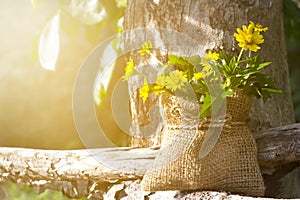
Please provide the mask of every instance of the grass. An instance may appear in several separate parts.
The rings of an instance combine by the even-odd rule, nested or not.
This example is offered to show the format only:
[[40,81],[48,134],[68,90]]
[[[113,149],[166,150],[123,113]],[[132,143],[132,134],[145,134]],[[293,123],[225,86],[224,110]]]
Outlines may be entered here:
[[[55,200],[73,200],[63,195],[62,192],[46,189],[43,193],[39,194],[37,193],[36,189],[31,187],[19,184],[17,184],[9,182],[4,182],[0,183],[0,199],[3,200]],[[78,200],[86,200],[86,198],[81,198]]]

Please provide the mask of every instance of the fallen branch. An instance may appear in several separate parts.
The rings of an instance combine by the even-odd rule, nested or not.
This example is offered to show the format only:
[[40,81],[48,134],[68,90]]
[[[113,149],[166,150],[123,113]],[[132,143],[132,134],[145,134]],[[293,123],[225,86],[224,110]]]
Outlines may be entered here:
[[[110,148],[79,150],[45,150],[18,148],[8,148],[2,147],[0,150],[0,178],[3,180],[8,180],[13,182],[36,186],[39,192],[43,192],[46,189],[52,189],[61,191],[66,195],[72,198],[98,196],[99,198],[112,186],[123,182],[141,179],[158,152],[158,148]],[[258,158],[262,173],[270,175],[274,174],[284,166],[292,163],[296,166],[299,166],[300,160],[300,123],[272,129],[254,134],[258,145]]]

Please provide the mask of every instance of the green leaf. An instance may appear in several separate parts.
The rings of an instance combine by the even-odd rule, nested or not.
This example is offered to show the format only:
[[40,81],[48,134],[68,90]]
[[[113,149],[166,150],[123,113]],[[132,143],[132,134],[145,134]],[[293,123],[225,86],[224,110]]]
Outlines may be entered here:
[[194,67],[188,60],[183,57],[178,56],[174,55],[168,55],[169,61],[168,60],[168,65],[175,65],[181,68],[181,70],[185,71],[186,70],[190,67]]
[[230,96],[234,94],[234,93],[233,89],[229,88],[225,93],[225,95],[222,95],[223,97],[224,98],[228,96]]
[[194,55],[196,56],[187,57],[183,58],[192,65],[198,67],[196,66],[200,66],[201,58],[199,55]]
[[195,93],[199,95],[197,96],[203,95],[207,93],[209,93],[209,91],[205,82],[199,81],[194,81],[196,82],[192,82],[190,83]]
[[257,73],[260,71],[255,71],[257,70],[253,71],[247,72],[242,75],[243,79],[247,79],[252,75]]
[[205,95],[204,100],[203,106],[201,108],[200,113],[200,117],[205,117],[210,115],[211,113],[211,106],[213,102],[216,99],[214,98],[211,99],[211,95],[209,93]]
[[237,66],[236,59],[236,58],[237,57],[233,56],[230,61],[228,67],[228,74],[230,75],[234,75],[235,70]]
[[259,64],[258,68],[256,69],[259,70],[260,70],[267,66],[271,64],[273,62],[267,62]]
[[196,69],[197,69],[196,66],[198,65],[198,61],[200,61],[201,60],[199,56],[185,57],[180,57],[176,55],[168,55],[169,60],[167,64],[168,66],[173,65],[177,67],[182,71],[186,72],[186,73],[188,80],[191,80],[193,76]]
[[221,51],[219,54],[220,59],[223,59],[224,60],[226,64],[228,64],[232,58],[232,56],[228,54],[224,53],[226,52]]
[[265,102],[269,97],[270,99],[270,93],[259,89],[256,89],[260,92],[258,92],[260,96],[263,100]]
[[238,88],[244,81],[243,78],[239,77],[238,78],[234,77],[232,77],[231,80],[230,84],[226,87],[229,87],[233,89],[234,89]]
[[272,88],[262,88],[263,91],[266,91],[270,93],[274,93],[281,94],[282,92],[283,91],[278,89]]

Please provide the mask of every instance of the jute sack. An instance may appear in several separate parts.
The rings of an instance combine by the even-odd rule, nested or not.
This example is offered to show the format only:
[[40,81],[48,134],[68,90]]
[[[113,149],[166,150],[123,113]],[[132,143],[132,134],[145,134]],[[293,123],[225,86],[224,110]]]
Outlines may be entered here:
[[265,188],[257,160],[257,149],[255,141],[245,123],[249,113],[251,102],[250,98],[237,93],[227,99],[226,103],[227,107],[226,114],[231,118],[225,122],[220,136],[216,144],[206,157],[200,159],[199,153],[205,134],[208,129],[207,122],[198,119],[199,108],[196,104],[178,97],[167,94],[162,95],[161,100],[161,105],[163,106],[166,124],[164,129],[160,152],[144,176],[141,184],[144,190],[148,191],[171,190],[208,190],[223,191],[254,196],[263,196]]

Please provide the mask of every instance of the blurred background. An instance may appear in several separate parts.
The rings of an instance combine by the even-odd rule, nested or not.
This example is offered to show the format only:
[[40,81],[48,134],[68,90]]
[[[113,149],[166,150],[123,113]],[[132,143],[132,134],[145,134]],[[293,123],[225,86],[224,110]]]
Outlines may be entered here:
[[[81,65],[95,46],[104,40],[121,30],[120,20],[127,2],[121,1],[90,1],[68,0],[45,1],[41,0],[35,1],[13,1],[2,1],[0,16],[0,24],[3,28],[0,34],[1,43],[0,78],[0,146],[10,146],[49,149],[70,149],[83,148],[75,127],[72,110],[72,98],[73,86],[78,72]],[[100,105],[97,107],[98,117],[102,117]],[[115,138],[116,145],[127,145],[119,141]],[[102,146],[100,140],[98,147]]]
[[296,122],[300,122],[300,8],[300,1],[284,0],[284,16],[285,30],[287,49],[287,55],[289,67],[290,77],[290,84],[291,88],[294,107],[295,112],[295,116]]
[[[84,147],[77,133],[73,118],[72,107],[72,98],[73,86],[80,66],[95,46],[106,39],[122,30],[122,18],[126,4],[126,0],[54,0],[50,1],[40,0],[23,1],[12,0],[8,1],[1,1],[0,22],[2,29],[0,33],[1,48],[0,71],[0,146],[37,148],[44,149],[76,149]],[[290,84],[292,91],[296,121],[300,123],[300,10],[292,0],[284,0],[284,4],[286,40],[290,73]],[[127,146],[127,137],[113,122],[113,118],[109,116],[110,90],[98,87],[98,91],[95,95],[95,107],[100,124],[107,132],[114,133],[108,136],[116,146]],[[39,196],[28,187],[7,183],[1,183],[0,197],[3,191],[10,194],[11,199],[67,199],[59,193],[48,191]],[[121,60],[116,71],[122,72],[124,65]],[[48,45],[52,46],[52,51],[46,51]],[[118,47],[115,47],[114,51],[118,51]],[[102,146],[100,140],[98,147]],[[120,73],[115,79],[119,79]]]

